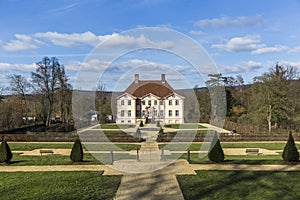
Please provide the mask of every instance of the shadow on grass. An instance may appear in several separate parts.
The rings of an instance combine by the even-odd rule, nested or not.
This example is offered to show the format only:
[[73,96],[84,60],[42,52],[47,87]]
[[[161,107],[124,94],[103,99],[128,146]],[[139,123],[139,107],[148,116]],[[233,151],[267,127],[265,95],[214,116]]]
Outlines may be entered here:
[[286,172],[264,171],[197,171],[197,175],[181,175],[177,176],[178,181],[184,195],[185,199],[257,199],[300,199],[300,192],[298,189],[300,186],[299,177],[300,179],[300,172]]

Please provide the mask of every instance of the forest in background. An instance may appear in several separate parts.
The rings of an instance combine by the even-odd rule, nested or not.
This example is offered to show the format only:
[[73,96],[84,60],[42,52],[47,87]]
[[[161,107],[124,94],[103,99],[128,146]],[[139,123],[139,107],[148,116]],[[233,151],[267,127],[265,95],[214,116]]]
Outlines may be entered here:
[[[288,131],[292,130],[298,132],[300,125],[300,84],[299,75],[297,71],[294,67],[277,64],[274,67],[260,76],[255,77],[252,84],[245,85],[242,76],[230,77],[222,76],[222,74],[210,74],[206,83],[207,87],[203,88],[195,88],[192,90],[179,91],[179,93],[189,95],[193,92],[198,101],[198,105],[195,111],[195,102],[191,102],[187,99],[185,103],[185,118],[191,118],[195,115],[200,115],[200,122],[209,122],[212,115],[212,109],[209,88],[214,88],[221,87],[225,89],[226,97],[226,122],[232,123],[236,126],[247,126],[254,127],[259,130],[271,133],[278,131]],[[59,63],[58,58],[52,58],[44,57],[41,61],[36,63],[36,70],[31,73],[31,81],[28,81],[24,76],[17,74],[12,74],[7,77],[9,81],[9,87],[0,87],[0,130],[8,130],[25,126],[37,124],[43,124],[48,127],[57,122],[69,124],[73,122],[72,111],[72,94],[73,90],[63,65]],[[100,123],[107,123],[107,115],[113,115],[114,100],[112,98],[112,92],[108,92],[103,84],[99,83],[97,90],[95,92],[95,111],[93,108],[84,108],[92,111],[86,114],[85,119],[89,120],[94,111],[98,112],[98,119]],[[4,90],[8,91],[11,95],[3,95]],[[81,99],[83,101],[90,99]]]

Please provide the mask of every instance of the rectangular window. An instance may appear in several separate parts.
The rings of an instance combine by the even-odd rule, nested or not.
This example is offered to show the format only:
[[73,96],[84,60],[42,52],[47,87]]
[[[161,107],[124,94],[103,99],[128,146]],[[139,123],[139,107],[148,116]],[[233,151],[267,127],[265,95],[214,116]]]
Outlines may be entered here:
[[160,117],[163,117],[164,115],[164,111],[162,110],[160,110]]
[[157,100],[154,100],[154,105],[157,105]]
[[172,103],[172,100],[169,100],[169,104],[171,107]]
[[145,101],[142,101],[142,105],[145,105]]
[[154,116],[157,116],[157,110],[154,110]]
[[121,123],[124,123],[124,120],[121,120]]
[[131,117],[131,110],[128,110],[128,117]]
[[176,110],[175,112],[175,116],[178,117],[179,117],[179,110]]
[[130,107],[131,103],[131,100],[128,100],[128,104]]
[[179,100],[175,100],[175,105],[178,106],[179,104]]
[[124,100],[121,100],[121,105],[124,105]]
[[131,123],[131,120],[128,120],[128,123]]
[[124,110],[121,110],[121,117],[124,117]]
[[172,110],[169,110],[169,117],[172,117]]
[[148,100],[148,105],[151,106],[151,100]]

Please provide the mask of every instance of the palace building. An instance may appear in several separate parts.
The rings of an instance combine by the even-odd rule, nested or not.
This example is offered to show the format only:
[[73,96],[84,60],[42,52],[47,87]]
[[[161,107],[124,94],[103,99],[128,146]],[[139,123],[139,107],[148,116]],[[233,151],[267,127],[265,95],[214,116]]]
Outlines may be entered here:
[[157,121],[169,124],[174,123],[184,123],[184,97],[176,93],[174,90],[166,80],[165,74],[161,74],[161,80],[139,80],[139,75],[135,74],[134,80],[131,84],[122,94],[117,97],[117,117],[116,122],[120,124],[122,123],[129,124],[133,124],[142,119],[148,118],[153,123]]

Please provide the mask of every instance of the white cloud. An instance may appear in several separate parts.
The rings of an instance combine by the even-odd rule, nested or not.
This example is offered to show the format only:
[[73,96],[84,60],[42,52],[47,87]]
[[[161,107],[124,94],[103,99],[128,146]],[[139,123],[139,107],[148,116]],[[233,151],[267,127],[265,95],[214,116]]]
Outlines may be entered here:
[[68,34],[53,32],[46,32],[44,33],[35,33],[34,36],[38,38],[41,38],[46,39],[52,42],[54,45],[67,47],[71,47],[82,44],[86,44],[92,46],[94,46],[98,44],[99,42],[99,38],[94,34],[90,32],[80,33],[76,33]]
[[44,43],[36,39],[34,39],[30,36],[21,34],[15,34],[15,36],[16,40],[12,40],[9,42],[5,42],[1,41],[0,44],[0,45],[4,50],[9,51],[19,51],[32,50],[36,49],[40,46],[44,45]]
[[283,51],[288,49],[288,47],[286,46],[280,45],[276,45],[272,47],[270,47],[265,44],[261,43],[261,37],[258,35],[246,35],[248,36],[240,37],[234,37],[222,44],[214,44],[210,47],[213,48],[223,50],[231,52],[236,52],[247,51],[252,53],[250,54],[261,54],[278,52]]
[[221,69],[222,73],[229,74],[234,73],[232,74],[239,73],[243,73],[252,72],[257,70],[263,68],[263,67],[262,63],[250,60],[250,61],[238,63],[232,66],[223,66]]
[[290,50],[289,49],[289,53],[299,53],[300,51],[300,46],[296,46],[298,47],[295,47]]
[[227,51],[236,51],[234,52],[241,51],[251,51],[255,50],[259,48],[265,47],[265,45],[264,44],[260,44],[261,40],[259,35],[247,35],[249,36],[241,37],[236,37],[232,38],[225,43],[221,44],[214,44],[210,47]]
[[149,45],[164,48],[169,47],[173,45],[171,41],[165,41],[155,42],[150,40],[143,35],[141,35],[138,37],[129,36],[125,35],[121,35],[116,33],[105,35],[98,36],[93,33],[89,32],[81,33],[75,33],[69,34],[53,32],[48,32],[44,33],[37,33],[33,35],[36,37],[45,39],[51,41],[54,45],[66,47],[72,47],[80,45],[87,45],[95,47],[101,43],[106,47],[132,48],[133,47],[143,47]]
[[31,64],[16,64],[4,63],[0,63],[0,72],[7,72],[11,71],[15,73],[16,72],[30,72],[35,70],[36,69],[36,65],[35,63]]
[[111,63],[107,61],[102,61],[98,59],[92,59],[85,62],[75,61],[73,61],[69,62],[65,67],[67,71],[76,71],[76,72],[80,70],[86,72],[98,72],[103,70]]
[[235,26],[253,26],[262,25],[264,22],[264,20],[261,15],[258,15],[254,16],[239,16],[234,18],[226,17],[226,16],[218,18],[206,19],[198,20],[198,21],[193,24],[201,28],[209,27],[216,28],[230,27]]
[[193,35],[205,35],[206,33],[202,31],[196,30],[198,31],[195,30],[191,30],[189,33]]
[[[295,61],[297,62],[293,61],[288,61],[285,60],[277,62],[281,65],[290,66],[295,67],[299,69],[300,69],[300,61]],[[273,64],[271,65],[274,65],[274,62],[269,62]]]
[[277,45],[273,47],[265,47],[259,48],[251,52],[253,54],[262,54],[269,53],[280,52],[288,49],[288,47],[287,46]]

